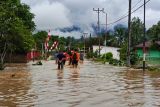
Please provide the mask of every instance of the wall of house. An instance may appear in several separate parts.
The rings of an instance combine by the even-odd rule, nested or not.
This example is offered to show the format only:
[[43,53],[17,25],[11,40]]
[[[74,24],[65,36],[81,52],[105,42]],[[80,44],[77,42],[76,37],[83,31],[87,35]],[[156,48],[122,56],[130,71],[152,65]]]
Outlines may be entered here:
[[[153,65],[156,66],[158,65],[159,67],[160,63],[160,51],[158,50],[149,50],[146,55],[146,60],[147,64],[151,64],[153,67]],[[142,49],[138,49],[137,52],[140,58],[143,58],[143,50]]]
[[[113,58],[116,59],[120,60],[118,59],[120,59],[120,54],[118,50],[121,48],[111,47],[106,46],[108,47],[102,46],[100,46],[100,50],[101,48],[100,53],[101,55],[105,53],[111,52],[113,54]],[[99,46],[93,46],[93,52],[96,52],[94,51],[99,50]]]
[[[151,58],[160,58],[160,51],[158,50],[150,50],[146,53],[146,57]],[[137,54],[140,56],[138,57],[143,57],[143,50],[141,49],[137,49]]]
[[143,56],[143,50],[141,49],[137,49],[136,51],[139,57],[142,58]]
[[27,59],[26,54],[14,54],[10,55],[6,55],[5,60],[5,62],[12,63],[27,63]]

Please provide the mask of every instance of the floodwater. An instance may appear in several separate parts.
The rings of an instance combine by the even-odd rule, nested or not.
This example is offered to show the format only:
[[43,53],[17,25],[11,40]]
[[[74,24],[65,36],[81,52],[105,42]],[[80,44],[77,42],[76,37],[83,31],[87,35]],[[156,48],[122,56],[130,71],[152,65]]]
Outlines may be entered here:
[[5,70],[0,72],[0,107],[61,107],[160,107],[160,72],[150,72],[134,71],[130,71],[126,70],[127,68],[122,67],[118,67],[96,63],[90,61],[86,61],[82,64],[80,64],[76,70],[66,65],[63,71],[57,70],[57,66],[55,65],[55,61],[43,61],[43,66],[33,66],[31,62],[27,64],[10,64]]

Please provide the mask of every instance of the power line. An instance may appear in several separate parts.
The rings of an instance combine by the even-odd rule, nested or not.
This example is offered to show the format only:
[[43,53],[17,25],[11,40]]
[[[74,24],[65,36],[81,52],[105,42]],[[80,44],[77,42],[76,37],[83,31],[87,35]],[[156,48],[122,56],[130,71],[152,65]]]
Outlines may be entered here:
[[[127,17],[128,17],[128,13],[127,15],[123,16],[119,19],[115,21],[108,24],[106,25],[111,25],[120,21]],[[140,9],[140,8],[144,6],[144,4],[142,4],[142,5],[138,7],[138,8],[131,12],[131,14],[135,12]],[[146,4],[151,0],[149,0],[144,3]]]
[[135,8],[142,0],[139,0],[131,9]]
[[[139,0],[131,9],[131,10],[135,8],[142,0]],[[119,18],[121,18],[127,15],[128,15],[128,10],[124,15]]]

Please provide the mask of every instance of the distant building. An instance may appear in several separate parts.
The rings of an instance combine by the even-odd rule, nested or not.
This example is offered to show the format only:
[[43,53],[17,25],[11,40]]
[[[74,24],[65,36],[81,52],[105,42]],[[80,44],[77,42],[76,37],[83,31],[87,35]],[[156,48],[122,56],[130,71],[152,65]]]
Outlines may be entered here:
[[[145,44],[146,59],[149,63],[154,64],[158,64],[159,66],[160,62],[160,41],[154,41],[156,42],[150,41],[146,41]],[[143,58],[143,43],[139,43],[141,44],[136,45],[134,48],[140,58]]]
[[[118,59],[120,59],[120,55],[119,50],[120,48],[115,47],[111,47],[107,46],[106,47],[104,46],[100,46],[100,53],[101,55],[106,53],[111,52],[113,54],[113,58],[116,59],[120,60]],[[99,50],[99,46],[93,46],[93,52],[95,52]]]
[[[148,41],[146,42],[145,43],[145,49],[147,57],[154,58],[160,58],[160,41],[154,41],[156,42]],[[139,57],[143,57],[143,43],[136,45],[135,48],[136,51],[139,56]],[[152,47],[153,45],[157,47],[158,48],[154,48]]]

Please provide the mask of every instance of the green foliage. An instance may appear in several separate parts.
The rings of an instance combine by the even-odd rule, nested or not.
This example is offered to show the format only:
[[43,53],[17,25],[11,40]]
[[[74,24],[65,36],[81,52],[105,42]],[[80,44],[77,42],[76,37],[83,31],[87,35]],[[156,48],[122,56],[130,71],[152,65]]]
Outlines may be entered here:
[[143,40],[143,27],[144,27],[142,22],[138,17],[134,17],[131,22],[131,27],[132,25],[131,30],[131,42],[132,40],[131,45],[132,47],[142,42]]
[[[127,58],[127,45],[124,45],[120,50],[120,59],[121,61],[126,62]],[[139,58],[136,52],[132,51],[130,53],[130,59],[131,65],[133,65],[137,64],[137,63],[139,59]]]
[[160,21],[155,25],[154,25],[150,28],[149,29],[147,32],[147,34],[149,37],[149,39],[156,40],[154,41],[159,40],[160,40]]
[[44,44],[47,36],[48,35],[46,31],[40,31],[38,32],[33,35],[34,41],[35,41],[37,50],[41,50],[42,48],[42,44]]
[[0,3],[0,45],[1,43],[0,50],[0,55],[1,59],[0,62],[3,66],[4,62],[4,60],[6,53],[8,54],[11,52],[26,53],[27,51],[32,49],[34,45],[34,41],[31,35],[32,31],[33,30],[34,30],[35,25],[33,21],[32,22],[33,16],[32,12],[31,14],[28,6],[20,3],[20,0],[1,0]]
[[131,52],[130,57],[130,61],[131,65],[133,65],[137,64],[137,63],[139,59],[138,54],[135,52]]
[[120,60],[114,59],[113,58],[109,60],[109,64],[116,66],[123,66],[124,64],[124,62]]
[[[27,5],[20,4],[20,1],[18,0],[7,0],[5,1],[1,1],[0,6],[1,11],[0,14],[0,38],[2,43],[7,43],[7,50],[11,50],[16,52],[18,51],[25,52],[29,50],[33,47],[33,42],[34,42],[32,37],[31,36],[31,30],[34,29],[34,21],[32,24],[31,24],[33,16],[33,14],[29,12],[29,7],[28,9]],[[26,13],[24,16],[17,14],[19,13],[23,13],[21,12]],[[30,27],[30,30],[28,25],[33,25],[33,27]],[[23,17],[28,18],[26,20],[22,19],[25,18]],[[29,18],[26,17],[31,17]],[[0,44],[3,45],[5,44]],[[22,9],[23,7],[23,11]],[[1,50],[3,50],[2,48]]]
[[118,60],[116,59],[110,59],[109,64],[116,65],[118,64]]
[[153,43],[150,48],[152,50],[160,50],[160,48],[158,44],[154,43]]
[[31,31],[35,30],[35,24],[33,20],[32,19],[34,18],[34,14],[30,13],[30,7],[28,5],[24,4],[20,4],[19,6],[18,4],[18,11],[16,11],[17,16],[22,20],[24,25],[27,29]]
[[125,43],[121,48],[119,51],[120,51],[120,60],[125,61],[126,61],[127,55],[127,44]]
[[86,56],[88,58],[97,58],[98,56],[98,52],[88,52]]
[[113,58],[113,54],[110,52],[107,53],[102,55],[102,59],[104,59],[108,61]]
[[32,35],[31,34],[29,35],[25,35],[24,38],[25,38],[23,42],[23,47],[22,45],[24,52],[27,52],[31,50],[34,46],[35,42]]
[[59,37],[58,42],[59,42],[59,46],[58,46],[60,50],[65,50],[66,42],[66,38],[62,37]]
[[118,26],[117,24],[114,28],[114,32],[115,40],[115,42],[116,40],[115,45],[118,47],[122,46],[125,42],[127,37],[127,27],[126,29],[123,25],[119,24]]

